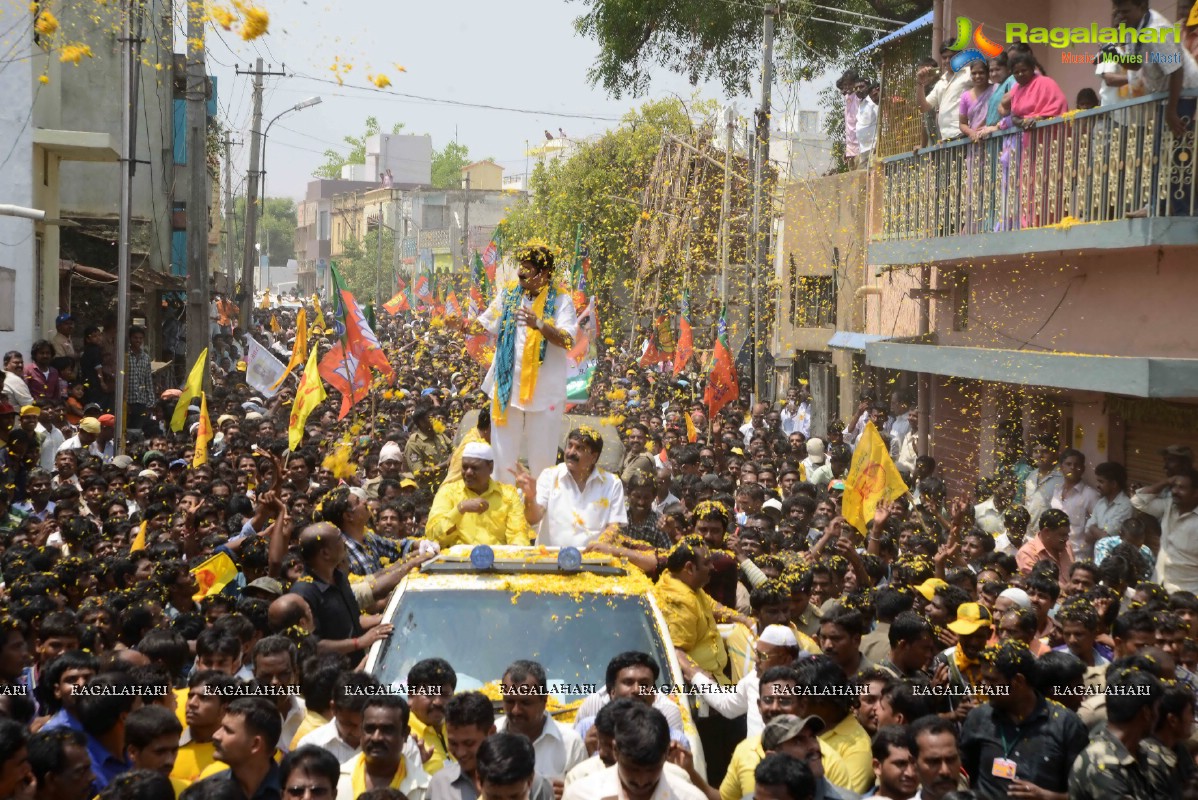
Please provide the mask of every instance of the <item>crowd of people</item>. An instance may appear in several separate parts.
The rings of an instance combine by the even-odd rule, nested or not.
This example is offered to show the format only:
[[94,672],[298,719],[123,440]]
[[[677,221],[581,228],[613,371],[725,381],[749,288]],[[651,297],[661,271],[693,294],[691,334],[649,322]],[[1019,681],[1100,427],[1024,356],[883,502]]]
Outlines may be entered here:
[[[1083,454],[1011,422],[999,430],[999,468],[968,497],[950,497],[933,458],[918,454],[921,419],[904,393],[864,396],[856,414],[814,430],[811,399],[797,386],[780,403],[733,401],[711,416],[695,379],[639,367],[637,355],[606,344],[587,403],[571,410],[603,422],[568,422],[555,348],[568,351],[578,330],[569,294],[553,289],[551,253],[522,252],[518,277],[477,321],[380,314],[378,336],[396,375],[339,421],[335,394],[309,416],[298,448],[288,450],[292,379],[271,398],[255,392],[238,368],[215,371],[206,403],[216,431],[206,459],[195,459],[199,400],[179,433],[169,429],[178,389],[149,399],[145,435],[115,455],[110,422],[70,406],[71,377],[54,380],[37,343],[28,405],[0,404],[6,482],[0,493],[0,798],[306,798],[440,800],[669,800],[811,800],[815,798],[1132,798],[1193,796],[1193,729],[1198,662],[1198,473],[1186,445],[1163,451],[1159,483],[1133,489],[1121,463],[1087,464]],[[499,708],[481,692],[456,692],[459,653],[419,653],[402,697],[362,670],[365,653],[376,643],[403,648],[403,636],[379,615],[401,579],[452,545],[535,543],[607,554],[650,576],[685,681],[696,689],[698,743],[688,741],[677,699],[655,694],[672,667],[631,651],[595,667],[603,689],[584,701],[573,722],[547,711],[545,669],[515,641]],[[855,449],[877,434],[909,486],[857,530],[842,514]],[[266,346],[287,350],[296,321],[288,312],[256,310],[252,335]],[[462,342],[481,330],[497,338],[486,375]],[[226,558],[236,573],[219,591],[197,566]],[[531,440],[559,428],[566,434],[559,454]],[[597,465],[611,447],[622,449],[617,470]]]

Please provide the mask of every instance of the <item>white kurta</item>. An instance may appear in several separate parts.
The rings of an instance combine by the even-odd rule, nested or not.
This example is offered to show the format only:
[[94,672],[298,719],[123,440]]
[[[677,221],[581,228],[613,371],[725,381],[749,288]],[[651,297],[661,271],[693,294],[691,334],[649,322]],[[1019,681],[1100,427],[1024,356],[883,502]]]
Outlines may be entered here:
[[[564,409],[569,358],[566,350],[549,343],[546,347],[544,362],[540,366],[532,397],[526,404],[519,401],[519,390],[521,379],[521,363],[525,340],[529,329],[526,325],[518,325],[515,340],[512,391],[509,407],[531,412]],[[577,336],[577,318],[572,299],[567,293],[559,292],[557,296],[552,325],[559,331],[573,338]],[[503,310],[503,302],[507,289],[499,293],[478,321],[488,332],[497,337]],[[496,367],[494,360],[484,380],[482,388],[491,397],[494,392]],[[522,308],[531,312],[534,303],[525,296],[522,300]]]

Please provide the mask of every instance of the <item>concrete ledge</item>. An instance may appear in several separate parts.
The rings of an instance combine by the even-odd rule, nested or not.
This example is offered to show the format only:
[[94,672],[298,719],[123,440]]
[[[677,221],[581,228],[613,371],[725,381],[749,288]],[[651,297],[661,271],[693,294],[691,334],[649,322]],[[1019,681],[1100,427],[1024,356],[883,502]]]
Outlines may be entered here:
[[1110,356],[1016,351],[997,349],[889,342],[866,343],[866,361],[869,366],[996,382],[1102,392],[1147,398],[1186,398],[1198,396],[1198,359]]
[[45,129],[38,128],[33,131],[33,144],[65,160],[74,161],[103,162],[117,162],[121,158],[117,137],[107,133]]
[[1163,246],[1198,246],[1198,217],[1155,217],[1144,219],[1125,219],[1107,222],[1077,224],[1067,228],[1039,228],[997,233],[989,233],[932,238],[920,240],[889,241],[873,240],[868,244],[867,263],[879,270],[942,263],[959,263],[970,259],[1016,257],[1027,254],[1066,251],[1079,253]]

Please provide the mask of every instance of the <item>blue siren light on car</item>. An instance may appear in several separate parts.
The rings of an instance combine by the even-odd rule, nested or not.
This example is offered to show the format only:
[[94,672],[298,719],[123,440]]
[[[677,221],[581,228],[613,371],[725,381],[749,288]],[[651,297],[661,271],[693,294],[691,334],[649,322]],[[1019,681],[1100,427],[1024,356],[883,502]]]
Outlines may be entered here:
[[487,545],[477,545],[470,551],[470,561],[473,567],[479,570],[487,570],[493,568],[495,561],[495,554],[493,549]]
[[580,569],[582,564],[582,555],[578,548],[571,546],[560,548],[558,555],[558,567],[564,571],[575,571]]

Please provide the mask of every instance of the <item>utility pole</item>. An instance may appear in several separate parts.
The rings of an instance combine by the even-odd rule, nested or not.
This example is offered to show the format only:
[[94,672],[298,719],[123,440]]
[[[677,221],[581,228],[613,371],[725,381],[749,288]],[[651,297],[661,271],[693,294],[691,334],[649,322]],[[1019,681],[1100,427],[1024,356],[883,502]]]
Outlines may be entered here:
[[256,251],[255,247],[259,197],[258,187],[260,176],[260,158],[262,142],[262,119],[263,77],[268,76],[285,76],[284,72],[264,72],[263,58],[256,59],[255,69],[250,71],[237,70],[237,74],[254,75],[252,130],[250,146],[250,164],[247,179],[246,205],[244,233],[243,268],[241,279],[241,292],[238,298],[240,323],[243,330],[249,331],[252,313]]
[[373,304],[376,310],[381,303],[381,276],[382,252],[382,242],[383,238],[382,233],[384,225],[384,205],[380,201],[376,245],[376,277]]
[[725,113],[725,132],[724,177],[719,231],[720,239],[720,296],[721,306],[727,303],[731,200],[731,189],[733,146],[735,127],[733,107],[728,107]]
[[126,410],[126,378],[130,305],[130,258],[132,197],[131,186],[136,154],[133,150],[133,139],[136,128],[135,106],[136,98],[132,90],[133,74],[136,63],[133,54],[134,41],[132,19],[135,10],[140,15],[140,0],[129,0],[127,13],[123,15],[121,59],[122,69],[122,96],[121,100],[122,122],[119,199],[118,268],[118,290],[117,305],[114,402],[115,420],[115,442],[117,454],[124,454],[126,448],[125,433],[127,417]]
[[772,5],[766,5],[763,30],[763,52],[761,104],[756,113],[756,132],[753,165],[753,201],[751,230],[752,244],[752,363],[754,400],[759,402],[764,392],[764,377],[762,373],[761,290],[764,266],[768,258],[768,236],[762,226],[762,207],[764,200],[764,171],[769,158],[771,101],[771,93],[773,76],[773,54],[775,23],[778,7]]
[[465,197],[463,217],[463,226],[464,230],[462,248],[462,261],[465,272],[469,272],[469,240],[470,236],[469,209],[471,198],[471,178],[470,173],[467,173],[464,179]]
[[[188,289],[186,358],[189,365],[194,364],[209,343],[210,272],[208,260],[209,180],[207,165],[207,80],[204,55],[204,8],[199,2],[188,5],[188,29],[186,67],[187,79],[186,110],[188,169],[190,184],[188,200],[187,245],[187,283]],[[206,372],[204,382],[209,383]]]
[[236,247],[236,240],[234,234],[234,216],[233,172],[231,157],[231,148],[234,143],[231,136],[227,134],[222,143],[225,166],[224,198],[225,208],[225,229],[224,264],[227,288],[231,296],[233,292],[233,288],[236,280],[235,271],[236,258],[234,254]]

